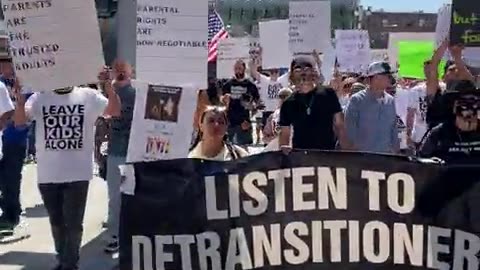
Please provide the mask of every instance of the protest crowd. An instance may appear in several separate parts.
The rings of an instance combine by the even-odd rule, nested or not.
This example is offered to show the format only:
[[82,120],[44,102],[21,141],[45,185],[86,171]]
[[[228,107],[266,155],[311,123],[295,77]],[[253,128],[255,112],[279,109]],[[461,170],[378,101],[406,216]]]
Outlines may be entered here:
[[[277,268],[282,269],[316,269],[313,265],[326,263],[314,252],[322,249],[320,241],[299,239],[320,230],[331,230],[330,242],[334,231],[340,236],[340,225],[325,220],[346,220],[351,241],[355,231],[363,231],[363,238],[367,239],[363,222],[354,223],[339,210],[327,218],[316,213],[312,224],[304,211],[333,208],[342,209],[341,197],[332,197],[322,209],[321,199],[309,206],[308,201],[321,185],[303,182],[302,177],[321,175],[322,168],[331,172],[325,192],[340,192],[340,176],[354,171],[370,182],[388,179],[389,193],[394,175],[404,184],[394,199],[387,201],[396,213],[383,215],[398,222],[399,216],[421,208],[420,202],[427,201],[440,206],[439,192],[416,198],[407,212],[402,196],[417,196],[409,188],[406,173],[425,178],[441,175],[445,166],[478,166],[480,155],[480,77],[468,63],[467,49],[480,46],[480,42],[456,38],[452,31],[446,31],[427,59],[420,59],[417,64],[422,72],[411,77],[402,72],[402,65],[391,62],[388,56],[373,60],[352,60],[352,64],[338,56],[329,61],[324,48],[315,44],[303,44],[304,50],[279,55],[272,45],[247,49],[247,56],[230,59],[228,68],[220,71],[232,77],[208,78],[202,74],[205,85],[189,80],[189,74],[170,74],[181,81],[165,83],[156,77],[163,63],[145,65],[149,51],[137,57],[136,67],[124,59],[118,58],[109,65],[100,65],[86,77],[93,79],[70,85],[67,78],[51,89],[43,80],[53,80],[43,69],[25,68],[23,56],[11,54],[0,59],[0,129],[2,134],[0,160],[0,250],[18,241],[30,241],[29,223],[21,204],[22,172],[26,164],[35,164],[39,191],[48,215],[57,263],[48,269],[65,270],[81,269],[80,253],[90,180],[95,177],[105,179],[108,191],[108,212],[102,225],[108,235],[103,250],[109,254],[121,253],[116,269],[262,269],[268,265],[306,265],[305,268]],[[350,254],[350,262],[385,263],[385,269],[396,269],[393,264],[405,264],[427,269],[479,269],[480,249],[479,182],[454,188],[456,196],[469,191],[452,205],[437,211],[444,213],[428,219],[404,218],[412,222],[455,230],[455,239],[465,239],[447,250],[431,249],[420,251],[420,261],[412,259],[418,250],[410,248],[410,263],[393,254],[381,261],[382,251],[371,251],[364,239],[361,255]],[[259,230],[235,237],[253,237],[254,244],[243,247],[240,239],[237,244],[253,253],[244,257],[231,250],[233,228],[265,225],[262,218],[276,220],[267,231],[273,235],[277,222],[285,239],[262,247]],[[220,38],[210,25],[208,59],[214,39],[220,39],[218,46],[233,39],[225,35]],[[397,174],[378,176],[383,160],[399,168]],[[278,189],[279,170],[288,169],[293,182]],[[157,211],[143,221],[138,218],[148,205],[177,213]],[[423,261],[424,252],[448,253],[451,249],[452,254]],[[297,218],[296,210],[309,227],[288,228]],[[403,230],[396,223],[391,241],[402,241]],[[191,45],[181,43],[184,51],[202,49],[199,42]],[[281,243],[285,252],[277,259],[274,245]],[[256,246],[269,250],[259,262]],[[220,252],[217,259],[210,247],[218,244]],[[448,217],[452,211],[461,216],[458,222]],[[201,186],[194,188],[187,181],[202,181]],[[332,251],[329,263],[341,261]],[[350,55],[361,54],[360,47],[354,46]],[[221,174],[228,188],[214,179]],[[369,34],[363,30],[345,30],[360,35]],[[189,245],[195,243],[198,249],[190,255]],[[276,58],[285,59],[286,65],[276,65]],[[322,246],[327,250],[341,247],[332,244]],[[275,192],[270,187],[269,179],[275,179]],[[458,176],[473,174],[464,168]],[[277,200],[281,192],[294,193]],[[54,76],[62,77],[62,69],[56,69]],[[180,244],[181,252],[174,248],[164,246]],[[220,238],[217,244],[207,230]],[[203,60],[207,66],[207,48],[203,48],[205,53]],[[350,199],[349,191],[348,207],[357,207]],[[480,16],[480,6],[476,5],[477,12],[471,16]],[[480,31],[480,23],[473,22],[476,31]],[[382,235],[381,229],[372,229],[374,234]],[[30,46],[30,56],[39,52]],[[182,191],[171,189],[175,182]],[[180,217],[188,219],[181,226]],[[311,248],[311,255],[301,253]],[[171,7],[167,12],[180,12]],[[197,208],[203,203],[208,209]],[[362,220],[360,211],[355,219]],[[152,7],[148,12],[160,12]],[[376,208],[370,200],[370,210]],[[272,218],[282,212],[282,218]],[[148,249],[154,258],[148,259]]]

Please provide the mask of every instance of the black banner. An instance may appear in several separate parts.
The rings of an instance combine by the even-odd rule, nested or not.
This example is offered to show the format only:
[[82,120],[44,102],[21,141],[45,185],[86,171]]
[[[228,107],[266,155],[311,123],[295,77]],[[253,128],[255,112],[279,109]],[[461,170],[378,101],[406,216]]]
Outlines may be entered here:
[[480,169],[476,167],[449,167],[409,161],[401,157],[356,153],[326,152],[293,152],[288,156],[278,153],[266,153],[231,162],[213,162],[187,159],[135,164],[137,182],[135,196],[123,195],[120,235],[120,270],[193,269],[197,270],[274,269],[304,270],[357,269],[433,269],[478,270],[480,245],[480,183],[477,179]]
[[450,41],[451,45],[463,44],[467,47],[480,47],[480,2],[473,0],[453,0],[452,11],[452,15],[450,31]]

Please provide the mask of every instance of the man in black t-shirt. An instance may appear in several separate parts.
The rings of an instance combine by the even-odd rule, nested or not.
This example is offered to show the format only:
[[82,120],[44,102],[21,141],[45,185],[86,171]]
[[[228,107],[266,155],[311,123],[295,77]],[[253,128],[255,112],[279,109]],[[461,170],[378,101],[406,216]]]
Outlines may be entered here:
[[425,142],[420,149],[419,155],[428,158],[437,157],[449,163],[472,163],[477,164],[480,160],[480,128],[478,116],[480,113],[480,95],[477,90],[464,91],[462,92],[450,92],[444,95],[448,102],[447,107],[452,109],[444,122],[430,131],[426,136]]
[[223,99],[229,109],[227,111],[229,123],[228,135],[230,140],[236,145],[245,146],[253,143],[252,130],[250,116],[250,111],[254,109],[260,98],[259,96],[259,92],[255,84],[248,79],[245,74],[246,66],[243,61],[239,60],[234,64],[234,72],[235,76],[226,82],[223,87]]
[[[333,89],[316,85],[317,70],[316,70],[312,60],[307,57],[297,57],[292,61],[290,69],[290,80],[294,87],[295,91],[281,106],[279,124],[281,128],[280,132],[279,141],[280,148],[284,151],[288,152],[292,147],[298,149],[332,150],[335,149],[337,137],[343,150],[350,147],[346,139],[343,112],[337,96]],[[290,145],[290,139],[293,134],[292,145]]]

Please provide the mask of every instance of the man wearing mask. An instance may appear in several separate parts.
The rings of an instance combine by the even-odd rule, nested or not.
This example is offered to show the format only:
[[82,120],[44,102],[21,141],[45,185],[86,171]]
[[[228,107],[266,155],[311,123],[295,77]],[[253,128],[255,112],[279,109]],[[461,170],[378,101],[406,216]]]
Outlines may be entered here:
[[253,82],[246,77],[246,65],[241,59],[234,64],[234,77],[226,82],[223,87],[223,101],[229,109],[227,111],[229,123],[228,135],[230,140],[235,144],[245,147],[248,145],[253,143],[252,129],[250,117],[250,111],[254,110],[260,98],[258,89]]
[[479,148],[480,142],[480,127],[479,123],[480,109],[480,96],[477,89],[468,91],[464,90],[461,92],[458,91],[446,93],[445,98],[451,105],[452,111],[449,112],[445,122],[432,129],[426,136],[425,140],[420,149],[419,155],[423,157],[430,158],[434,157],[439,158],[449,163],[478,163],[480,159],[480,152]]
[[[21,186],[22,172],[27,150],[27,138],[29,130],[27,125],[17,125],[14,118],[10,118],[7,122],[2,138],[3,144],[3,158],[0,162],[0,183],[2,195],[0,202],[0,207],[3,213],[0,219],[0,234],[6,237],[13,236],[15,227],[20,224],[20,217],[22,210],[20,200],[20,190]],[[15,103],[15,91],[23,91],[19,89],[18,80],[15,78],[14,69],[11,59],[6,59],[0,62],[1,74],[0,81],[4,83],[8,90],[13,103]],[[31,94],[20,93],[26,100]]]
[[116,60],[112,66],[113,88],[120,98],[121,104],[121,111],[120,115],[111,119],[111,130],[108,147],[107,170],[106,181],[107,179],[109,203],[108,204],[108,216],[107,227],[111,238],[105,249],[106,252],[117,252],[119,248],[118,241],[118,236],[121,201],[121,191],[120,193],[121,178],[119,165],[125,165],[132,120],[135,101],[135,89],[132,85],[132,67],[124,61]]
[[359,92],[352,96],[346,110],[345,120],[349,140],[353,143],[354,149],[364,152],[389,153],[399,153],[399,142],[397,124],[397,115],[394,97],[384,91],[388,88],[391,87],[396,83],[390,66],[387,62],[375,62],[369,65],[367,73],[369,82],[369,87],[365,90]]
[[[346,139],[342,109],[337,96],[333,89],[318,85],[318,72],[315,68],[313,60],[308,57],[297,57],[291,62],[290,73],[290,81],[294,87],[295,91],[288,99],[284,101],[280,109],[280,115],[279,124],[280,128],[279,143],[280,147],[284,153],[288,153],[292,147],[296,149],[334,150],[336,146],[337,138],[342,149],[349,149],[349,144]],[[292,134],[292,144],[290,144]]]
[[35,120],[39,128],[36,129],[37,135],[36,146],[38,159],[37,168],[37,179],[41,196],[48,214],[57,255],[58,265],[53,269],[64,270],[78,270],[79,254],[83,232],[83,221],[88,192],[89,182],[93,177],[94,131],[96,120],[102,115],[114,117],[120,115],[120,101],[118,96],[112,88],[108,69],[106,67],[99,75],[100,83],[106,86],[105,90],[108,100],[98,91],[90,88],[76,87],[68,87],[51,91],[39,92],[32,95],[26,103],[22,96],[17,92],[17,105],[15,112],[16,125],[23,125],[29,120]]

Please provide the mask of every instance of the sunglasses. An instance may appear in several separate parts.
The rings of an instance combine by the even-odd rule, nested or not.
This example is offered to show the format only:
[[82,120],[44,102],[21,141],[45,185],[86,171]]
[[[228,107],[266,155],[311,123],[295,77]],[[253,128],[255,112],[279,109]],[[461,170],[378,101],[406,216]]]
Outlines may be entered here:
[[347,84],[346,83],[343,87],[343,89],[348,89],[352,87],[354,85],[350,83]]
[[285,99],[289,97],[291,95],[279,95],[280,100],[281,99]]

